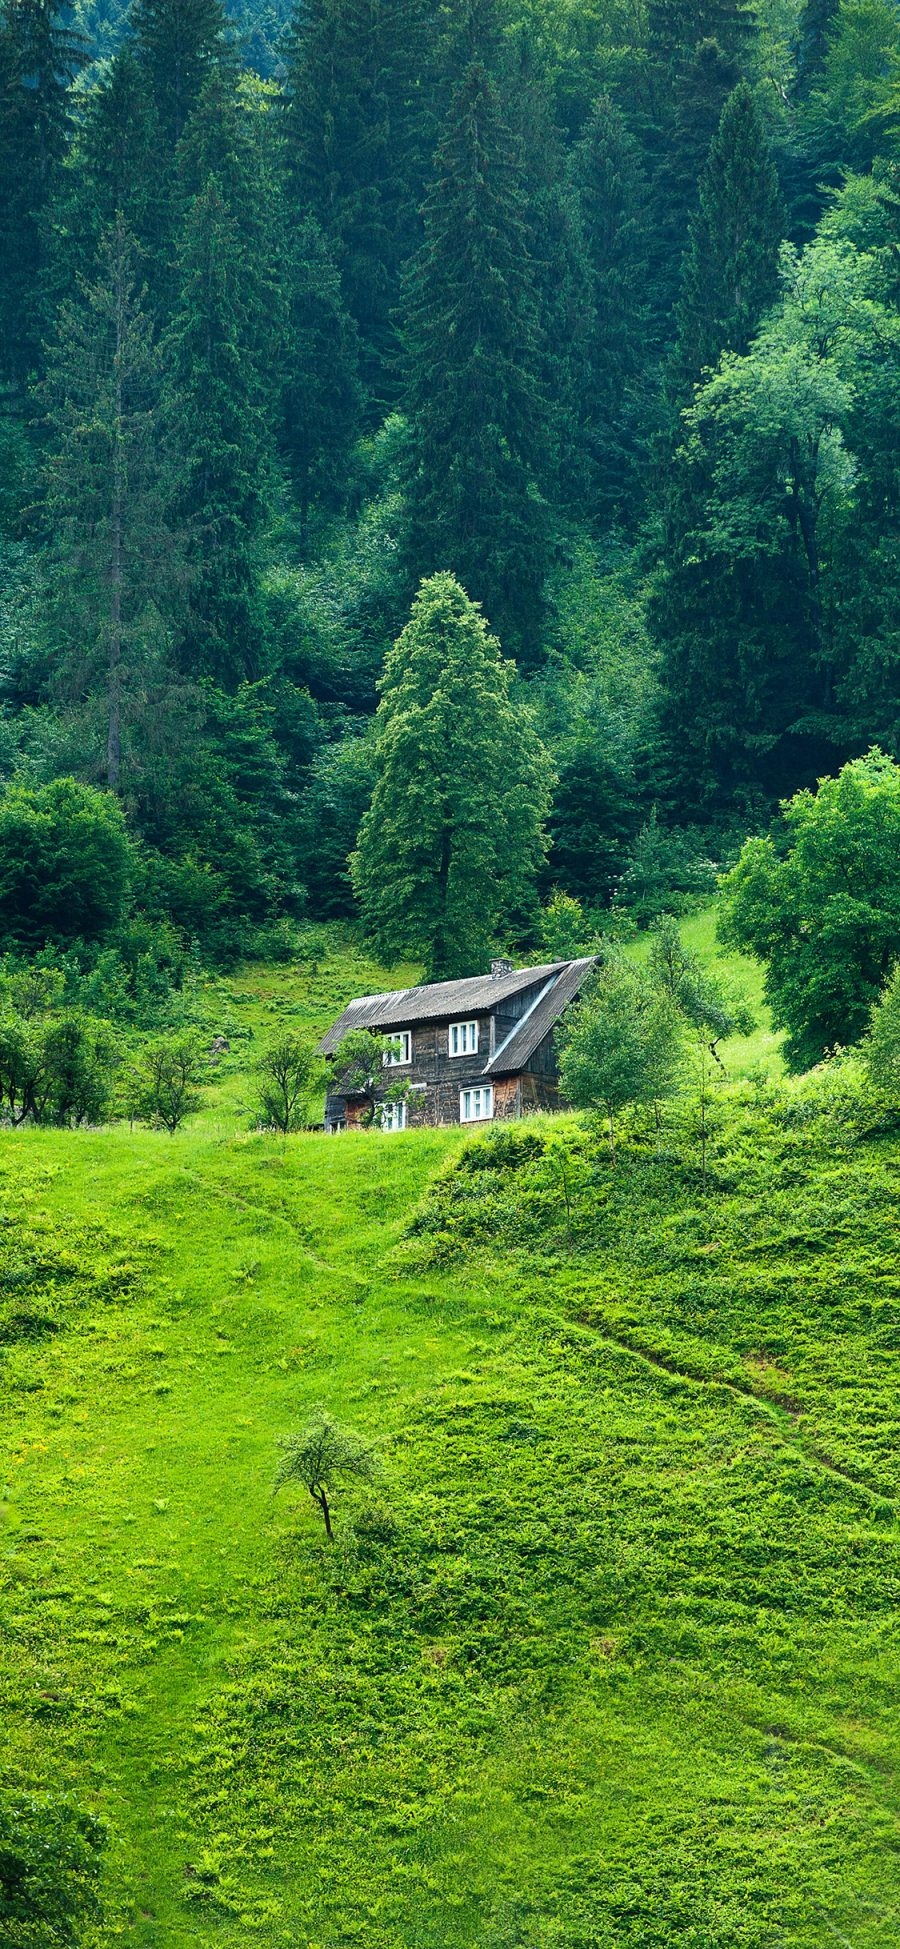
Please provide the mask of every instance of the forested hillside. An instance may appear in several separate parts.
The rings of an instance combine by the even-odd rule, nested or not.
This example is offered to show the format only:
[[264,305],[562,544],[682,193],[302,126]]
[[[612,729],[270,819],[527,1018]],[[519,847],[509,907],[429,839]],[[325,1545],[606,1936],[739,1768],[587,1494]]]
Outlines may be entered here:
[[[496,929],[526,951],[541,940],[537,898],[560,888],[596,915],[656,884],[688,888],[793,791],[875,745],[898,752],[900,297],[900,20],[888,2],[652,0],[643,12],[591,0],[472,0],[434,10],[421,0],[307,0],[284,25],[277,5],[226,12],[220,0],[134,0],[131,8],[5,0],[0,27],[1,770],[36,805],[60,777],[117,795],[132,849],[126,905],[93,929],[107,939],[127,912],[221,960],[245,949],[266,925],[356,913],[349,863],[389,730],[373,718],[382,671],[424,576],[453,575],[500,643],[503,692],[530,754],[515,773],[550,838],[515,862]],[[483,690],[461,663],[456,698],[456,778]],[[496,716],[469,748],[469,769],[490,773],[507,733]]]

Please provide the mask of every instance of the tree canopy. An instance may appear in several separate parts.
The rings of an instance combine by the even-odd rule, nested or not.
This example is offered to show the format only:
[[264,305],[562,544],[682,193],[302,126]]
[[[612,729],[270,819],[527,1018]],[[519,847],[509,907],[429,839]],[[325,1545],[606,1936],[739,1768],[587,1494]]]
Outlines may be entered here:
[[809,1067],[831,1049],[858,1041],[896,958],[900,926],[900,766],[875,749],[844,767],[836,778],[821,780],[817,791],[801,791],[783,806],[781,834],[747,840],[737,864],[724,881],[724,936],[758,957],[765,967],[765,987],[776,1025],[787,1030],[785,1052],[794,1068]]

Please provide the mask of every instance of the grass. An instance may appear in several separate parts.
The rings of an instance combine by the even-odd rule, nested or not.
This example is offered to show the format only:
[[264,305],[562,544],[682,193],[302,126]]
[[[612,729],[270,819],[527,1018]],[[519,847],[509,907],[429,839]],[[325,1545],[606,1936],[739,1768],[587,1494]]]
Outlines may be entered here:
[[[574,1119],[542,1120],[473,1144],[458,1131],[279,1140],[240,1129],[246,1083],[226,1072],[217,1104],[182,1134],[19,1132],[0,1141],[0,1320],[4,1487],[0,1656],[4,1781],[70,1792],[108,1820],[107,1924],[99,1940],[155,1949],[276,1949],[818,1949],[830,1942],[888,1949],[900,1910],[897,1684],[900,1142],[862,1129],[827,1085],[719,1091],[707,1198],[701,1195],[689,1105],[671,1116],[661,1159],[636,1119],[614,1173]],[[309,1497],[271,1493],[278,1441],[319,1401],[378,1443],[385,1485],[338,1496],[332,1550]],[[306,979],[257,971],[233,983],[228,1007],[255,1039],[292,991],[300,1020],[334,1012],[335,969]]]

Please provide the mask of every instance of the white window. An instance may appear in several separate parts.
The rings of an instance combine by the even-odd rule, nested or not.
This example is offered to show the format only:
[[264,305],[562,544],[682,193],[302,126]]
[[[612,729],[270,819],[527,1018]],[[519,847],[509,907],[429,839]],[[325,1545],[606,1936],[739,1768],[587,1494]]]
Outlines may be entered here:
[[381,1108],[380,1116],[381,1128],[383,1132],[391,1133],[405,1129],[407,1123],[406,1102],[400,1101],[385,1103]]
[[479,1042],[477,1020],[451,1024],[449,1030],[449,1055],[453,1057],[477,1054]]
[[383,1059],[385,1066],[394,1066],[409,1065],[411,1061],[411,1032],[403,1031],[390,1035],[390,1040],[393,1046],[390,1051],[386,1052]]
[[466,1122],[493,1118],[493,1090],[491,1086],[480,1086],[460,1091],[460,1122]]

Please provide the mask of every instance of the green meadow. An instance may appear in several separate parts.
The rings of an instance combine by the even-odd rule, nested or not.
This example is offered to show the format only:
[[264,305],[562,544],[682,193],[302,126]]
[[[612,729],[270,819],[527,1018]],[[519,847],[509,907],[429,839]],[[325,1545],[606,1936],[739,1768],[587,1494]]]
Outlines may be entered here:
[[[576,1118],[546,1119],[473,1138],[458,1131],[277,1138],[251,1131],[253,1049],[284,1020],[323,1025],[352,991],[402,981],[343,951],[302,969],[250,970],[209,990],[228,1047],[206,1109],[182,1133],[18,1131],[0,1142],[0,1312],[2,1476],[0,1684],[4,1783],[70,1795],[107,1822],[106,1920],[95,1941],[151,1949],[350,1949],[889,1949],[900,1929],[897,1499],[900,1482],[900,1138],[859,1123],[836,1083],[762,1081],[759,1049],[739,1053],[713,1104],[708,1186],[703,1190],[690,1100],[668,1111],[660,1145],[639,1114],[624,1128],[618,1168]],[[381,1479],[336,1497],[334,1547],[302,1491],[272,1492],[277,1445],[322,1403],[377,1446]]]

